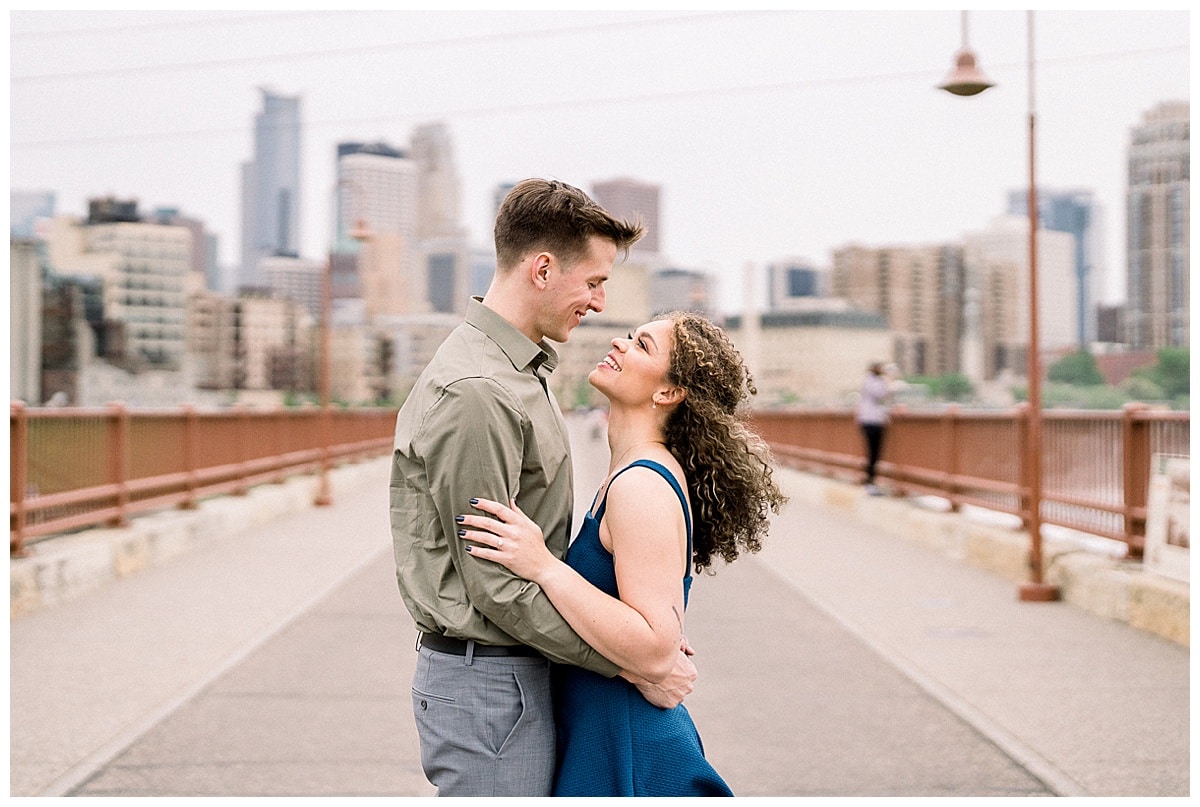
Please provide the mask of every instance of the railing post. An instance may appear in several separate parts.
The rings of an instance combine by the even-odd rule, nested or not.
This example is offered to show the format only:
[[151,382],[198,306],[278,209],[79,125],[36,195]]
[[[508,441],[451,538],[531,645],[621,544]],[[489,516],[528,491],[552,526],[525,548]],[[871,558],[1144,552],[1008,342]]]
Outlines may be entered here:
[[[877,468],[877,476],[882,476],[891,482],[891,495],[903,497],[909,492],[906,469],[901,467],[899,463],[883,458],[896,456],[894,446],[897,434],[908,430],[903,426],[906,420],[912,421],[908,418],[908,408],[903,404],[898,404],[891,407],[888,416]],[[864,463],[863,467],[865,472],[865,445],[864,448]]]
[[24,545],[26,521],[26,512],[25,501],[28,478],[28,415],[25,404],[20,401],[11,401],[10,406],[10,497],[12,505],[12,522],[10,530],[10,557],[26,557],[29,553]]
[[332,496],[329,475],[330,469],[331,413],[329,405],[323,405],[320,412],[321,456],[319,476],[318,491],[314,501],[314,506],[328,506],[332,504]]
[[1147,404],[1134,402],[1124,405],[1122,415],[1122,446],[1124,529],[1129,558],[1141,558],[1144,550],[1145,534],[1145,519],[1136,514],[1139,509],[1143,511],[1147,504],[1150,462],[1149,430],[1139,418],[1139,414],[1149,409]]
[[242,496],[247,495],[248,489],[246,482],[249,473],[248,450],[251,425],[248,410],[244,405],[239,403],[236,407],[234,415],[235,419],[234,431],[237,436],[237,461],[239,466],[237,484],[231,495]]
[[182,406],[183,422],[183,450],[187,497],[180,505],[180,509],[195,509],[197,505],[195,494],[196,485],[195,480],[198,464],[196,449],[198,444],[197,425],[197,414],[194,406],[186,404]]
[[[286,453],[284,448],[285,444],[284,434],[285,426],[285,411],[278,403],[273,409],[271,413],[273,453],[276,458],[281,457]],[[286,480],[285,466],[280,464],[273,482],[277,484],[283,484]]]
[[951,512],[959,512],[960,508],[958,480],[957,482],[959,447],[958,443],[960,408],[958,404],[952,404],[947,407],[942,416],[943,445],[945,449],[944,467],[946,475],[945,480],[945,488],[950,504]]
[[1032,522],[1031,514],[1032,494],[1032,466],[1030,460],[1030,404],[1022,403],[1016,407],[1017,441],[1016,449],[1019,457],[1019,481],[1020,486],[1018,507],[1023,528],[1029,528]]
[[129,500],[128,477],[130,430],[130,417],[127,407],[120,401],[109,403],[111,421],[109,433],[110,480],[117,486],[116,505],[117,514],[108,522],[110,526],[125,526],[128,522],[126,512]]

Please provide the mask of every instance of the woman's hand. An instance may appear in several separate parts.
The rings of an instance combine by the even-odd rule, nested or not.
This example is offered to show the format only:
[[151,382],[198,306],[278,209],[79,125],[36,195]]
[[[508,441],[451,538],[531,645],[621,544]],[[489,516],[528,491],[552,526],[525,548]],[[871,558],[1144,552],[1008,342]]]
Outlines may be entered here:
[[495,516],[495,519],[477,515],[460,515],[455,519],[460,525],[458,536],[469,543],[466,550],[475,557],[500,563],[520,577],[536,582],[558,562],[546,546],[541,528],[524,514],[512,500],[508,507],[483,498],[471,500],[471,504],[477,509]]

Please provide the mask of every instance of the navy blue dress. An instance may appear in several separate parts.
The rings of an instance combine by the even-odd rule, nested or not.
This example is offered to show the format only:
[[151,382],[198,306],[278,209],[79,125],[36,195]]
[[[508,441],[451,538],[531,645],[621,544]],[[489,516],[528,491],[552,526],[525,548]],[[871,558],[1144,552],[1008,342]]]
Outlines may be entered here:
[[[682,704],[668,711],[649,704],[632,684],[619,677],[607,678],[580,668],[555,664],[553,671],[555,713],[557,732],[557,760],[553,796],[733,796],[730,789],[705,758],[701,740],[688,711]],[[598,532],[607,499],[601,501],[594,515],[588,512],[565,561],[594,585],[614,597],[618,596],[613,556],[602,546]],[[678,496],[685,512],[689,560],[692,542],[691,522],[684,495],[673,475],[663,466],[650,460],[639,460],[619,470],[617,475],[635,466],[651,468],[667,479]],[[685,608],[692,578],[689,571],[683,582]]]

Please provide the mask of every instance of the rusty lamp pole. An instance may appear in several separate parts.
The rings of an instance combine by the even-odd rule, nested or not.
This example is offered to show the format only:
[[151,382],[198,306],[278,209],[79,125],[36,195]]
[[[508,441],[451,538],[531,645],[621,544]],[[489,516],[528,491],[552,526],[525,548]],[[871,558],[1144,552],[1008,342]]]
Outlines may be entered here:
[[321,452],[321,462],[318,492],[314,500],[314,506],[328,506],[332,504],[331,488],[329,480],[331,428],[330,419],[330,373],[333,252],[331,248],[322,272],[321,289],[320,350],[318,374],[318,389],[320,410]]
[[[1035,119],[1033,11],[1027,11],[1028,144],[1029,166],[1027,203],[1029,223],[1028,285],[1029,323],[1027,362],[1028,390],[1028,438],[1025,446],[1028,487],[1028,527],[1030,534],[1030,579],[1019,587],[1019,600],[1034,602],[1056,601],[1061,597],[1059,588],[1044,582],[1041,526],[1042,474],[1042,423],[1037,274],[1037,244],[1038,212],[1035,167]],[[958,96],[974,96],[993,86],[977,68],[975,58],[967,45],[967,11],[962,11],[963,46],[957,54],[955,67],[939,88]]]
[[[322,274],[321,293],[320,348],[318,383],[322,445],[320,475],[318,492],[314,500],[314,506],[328,506],[333,503],[329,478],[330,463],[330,447],[332,439],[331,393],[332,278],[334,253],[331,247]],[[364,219],[358,218],[351,232],[352,238],[361,243],[369,240],[370,234]],[[337,185],[354,185],[351,180],[341,179]]]

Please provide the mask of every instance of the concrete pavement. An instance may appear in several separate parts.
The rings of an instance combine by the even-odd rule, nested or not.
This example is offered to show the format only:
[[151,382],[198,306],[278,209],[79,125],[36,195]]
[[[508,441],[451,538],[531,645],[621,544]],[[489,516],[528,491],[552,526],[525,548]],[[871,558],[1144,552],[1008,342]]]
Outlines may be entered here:
[[[695,582],[687,632],[697,651],[702,680],[688,703],[714,764],[740,795],[1026,795],[1180,796],[1189,794],[1189,653],[1181,645],[1066,603],[1019,603],[1010,580],[865,524],[843,509],[818,505],[812,477],[781,469],[779,477],[793,501],[775,521],[765,550]],[[10,625],[10,795],[432,795],[421,772],[408,695],[415,633],[396,593],[386,519],[386,461],[339,470],[332,509],[310,509],[305,479],[261,493],[289,501],[268,520],[222,529],[142,571],[15,618]],[[589,498],[606,454],[580,423],[573,423],[580,503]]]

